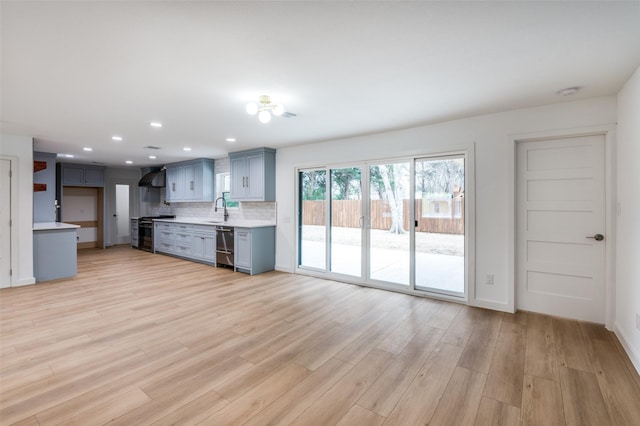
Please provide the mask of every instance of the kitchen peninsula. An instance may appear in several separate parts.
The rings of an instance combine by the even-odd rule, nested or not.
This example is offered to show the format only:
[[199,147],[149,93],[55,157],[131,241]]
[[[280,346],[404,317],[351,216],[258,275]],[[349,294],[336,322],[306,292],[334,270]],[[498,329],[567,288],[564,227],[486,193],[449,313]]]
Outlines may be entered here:
[[77,273],[77,231],[78,225],[56,222],[45,222],[33,224],[33,239],[34,273],[37,282],[52,280],[61,278],[74,277]]

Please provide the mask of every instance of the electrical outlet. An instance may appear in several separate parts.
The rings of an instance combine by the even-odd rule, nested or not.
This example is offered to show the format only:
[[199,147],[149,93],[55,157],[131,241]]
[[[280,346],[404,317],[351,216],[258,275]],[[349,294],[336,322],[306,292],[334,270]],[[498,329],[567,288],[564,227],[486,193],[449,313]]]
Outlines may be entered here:
[[487,274],[486,279],[486,284],[489,285],[494,285],[494,275],[492,274]]
[[640,332],[640,314],[638,313],[636,313],[636,327]]

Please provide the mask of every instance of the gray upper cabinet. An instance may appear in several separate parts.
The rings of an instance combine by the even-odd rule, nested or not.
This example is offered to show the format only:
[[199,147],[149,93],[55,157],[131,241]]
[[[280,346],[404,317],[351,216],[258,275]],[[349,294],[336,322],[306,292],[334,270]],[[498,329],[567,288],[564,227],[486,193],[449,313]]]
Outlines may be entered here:
[[166,201],[173,202],[211,202],[215,200],[214,183],[214,160],[210,159],[199,159],[166,165]]
[[59,166],[59,171],[61,175],[62,186],[76,186],[99,187],[104,187],[104,178],[105,168],[98,166],[89,166],[72,164],[60,163]]
[[275,201],[275,150],[268,148],[260,148],[245,151],[230,153],[230,170],[231,188],[230,199],[234,201]]

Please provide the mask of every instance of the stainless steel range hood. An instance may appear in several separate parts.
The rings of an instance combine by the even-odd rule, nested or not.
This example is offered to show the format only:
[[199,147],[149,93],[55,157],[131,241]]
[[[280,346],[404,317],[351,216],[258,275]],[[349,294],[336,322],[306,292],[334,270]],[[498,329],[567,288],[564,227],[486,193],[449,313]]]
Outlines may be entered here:
[[138,183],[139,187],[148,187],[161,188],[166,186],[166,178],[165,169],[164,168],[155,171],[151,171],[143,176]]

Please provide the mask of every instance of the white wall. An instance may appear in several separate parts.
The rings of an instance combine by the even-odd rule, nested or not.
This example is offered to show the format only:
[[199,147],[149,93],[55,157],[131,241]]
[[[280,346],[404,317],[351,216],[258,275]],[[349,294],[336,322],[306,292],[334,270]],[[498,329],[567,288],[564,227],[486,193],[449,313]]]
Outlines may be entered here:
[[625,347],[637,370],[640,371],[640,331],[636,325],[636,318],[640,313],[640,169],[639,165],[640,157],[640,68],[638,68],[622,89],[618,95],[617,163],[617,191],[620,210],[617,219],[616,270],[616,318],[615,331]]
[[[513,288],[513,282],[509,282],[509,250],[511,233],[508,201],[513,182],[509,181],[514,161],[512,136],[552,130],[581,128],[599,125],[610,125],[616,121],[616,98],[611,96],[493,114],[404,130],[280,149],[277,150],[276,191],[278,208],[276,245],[276,269],[291,272],[295,266],[295,183],[294,168],[299,167],[388,158],[470,147],[475,143],[476,233],[476,264],[475,268],[477,280],[473,304],[507,311],[511,309],[509,295]],[[495,285],[486,285],[481,278],[493,273]]]
[[1,134],[0,139],[0,155],[13,157],[17,158],[17,174],[14,169],[13,179],[17,179],[17,198],[18,214],[12,216],[13,235],[17,235],[16,241],[12,241],[12,260],[13,278],[12,285],[16,286],[36,283],[33,273],[33,146],[33,138],[27,137]]

